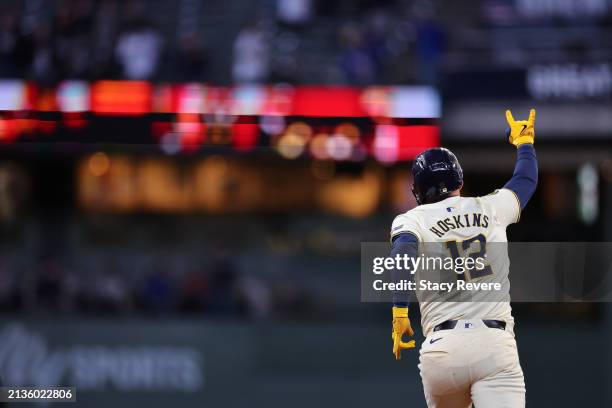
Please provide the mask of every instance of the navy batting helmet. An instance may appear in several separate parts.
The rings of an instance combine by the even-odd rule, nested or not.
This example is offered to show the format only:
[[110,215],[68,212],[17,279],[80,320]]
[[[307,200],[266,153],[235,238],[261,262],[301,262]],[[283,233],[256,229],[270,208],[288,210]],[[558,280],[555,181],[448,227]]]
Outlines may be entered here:
[[455,155],[449,150],[445,148],[433,148],[423,152],[417,156],[412,166],[413,182],[413,186],[412,190],[418,204],[425,204],[439,201],[447,197],[449,193],[461,187],[463,183],[463,171]]

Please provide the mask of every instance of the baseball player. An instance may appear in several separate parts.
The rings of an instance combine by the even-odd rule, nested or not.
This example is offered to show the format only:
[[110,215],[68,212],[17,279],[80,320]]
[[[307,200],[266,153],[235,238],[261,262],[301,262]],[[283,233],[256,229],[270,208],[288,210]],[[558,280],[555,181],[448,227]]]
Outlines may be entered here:
[[[466,274],[462,279],[477,281],[495,280],[504,284],[501,301],[436,301],[416,294],[421,312],[421,322],[425,338],[420,350],[420,369],[427,405],[431,408],[467,408],[474,404],[476,408],[525,407],[525,386],[513,330],[514,322],[511,312],[508,281],[509,263],[506,246],[503,255],[492,260],[484,273],[470,277]],[[416,256],[425,243],[437,243],[451,250],[459,251],[476,249],[484,254],[487,243],[507,243],[506,226],[519,221],[520,214],[536,189],[537,181],[537,161],[534,146],[534,132],[535,110],[532,109],[527,121],[515,121],[510,111],[506,111],[509,142],[517,147],[517,159],[512,178],[500,189],[484,197],[462,197],[460,193],[463,183],[462,169],[455,155],[448,149],[436,148],[425,151],[416,158],[412,168],[414,181],[413,190],[418,206],[394,219],[391,231],[392,257],[396,254]],[[402,335],[414,335],[408,316],[408,297],[404,294],[395,294],[392,312],[392,324],[393,354],[400,360],[402,349],[415,348],[415,340],[403,341]]]

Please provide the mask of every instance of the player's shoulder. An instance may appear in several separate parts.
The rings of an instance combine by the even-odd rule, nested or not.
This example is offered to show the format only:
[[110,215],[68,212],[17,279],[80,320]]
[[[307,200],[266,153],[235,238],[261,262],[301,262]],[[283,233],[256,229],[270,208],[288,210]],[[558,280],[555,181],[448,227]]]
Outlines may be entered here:
[[420,218],[423,214],[423,210],[422,206],[418,206],[396,216],[393,221],[391,229],[391,238],[397,235],[404,233],[410,233],[414,235],[419,239],[421,235],[419,231],[420,231]]
[[521,205],[515,192],[507,188],[499,188],[488,194],[477,198],[486,201],[495,203],[496,202],[502,202],[507,204],[507,202],[509,199],[511,204],[517,203]]
[[509,224],[518,222],[520,218],[521,212],[520,200],[515,192],[507,188],[500,188],[485,196],[479,197],[480,200],[488,204],[495,214],[498,219],[507,225]]
[[422,215],[424,211],[423,206],[417,206],[403,213],[397,215],[394,219],[394,224],[396,221],[411,220],[415,219]]

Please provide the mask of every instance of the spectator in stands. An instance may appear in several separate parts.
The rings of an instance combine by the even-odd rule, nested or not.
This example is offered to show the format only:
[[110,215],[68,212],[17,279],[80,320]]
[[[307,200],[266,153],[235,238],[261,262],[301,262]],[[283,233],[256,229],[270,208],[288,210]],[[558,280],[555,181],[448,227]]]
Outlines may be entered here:
[[364,48],[369,55],[374,67],[375,74],[378,79],[376,82],[380,83],[384,70],[389,63],[390,55],[387,44],[388,40],[388,29],[393,26],[387,10],[377,8],[370,10],[366,16],[366,22],[364,26],[364,31],[363,38]]
[[437,83],[441,59],[445,44],[445,35],[442,27],[435,19],[433,4],[427,0],[416,4],[414,9],[416,18],[416,48],[417,70],[417,80],[422,84],[429,84],[433,85]]
[[246,312],[244,303],[239,295],[238,286],[239,275],[235,265],[232,260],[224,250],[219,249],[213,260],[209,269],[209,273],[211,277],[210,308],[209,309],[212,313],[227,315],[229,314],[234,315],[243,314]]
[[234,43],[233,58],[233,70],[232,68],[234,82],[239,84],[250,83],[260,83],[264,81],[268,78],[269,70],[269,52],[265,34],[259,22],[253,22],[244,27],[238,35]]
[[108,262],[104,265],[104,269],[96,276],[92,294],[94,298],[94,307],[97,312],[108,313],[122,313],[128,310],[130,303],[131,292],[128,286],[126,273],[122,270],[117,262]]
[[92,56],[92,77],[95,79],[102,78],[106,79],[113,78],[117,75],[117,65],[114,56],[114,50],[116,37],[118,29],[118,3],[110,1],[105,1],[100,4],[97,12],[93,28],[93,41],[96,51]]
[[282,24],[290,28],[301,28],[309,22],[312,16],[313,10],[313,0],[276,0],[276,12],[278,21]]
[[32,54],[30,68],[30,77],[41,84],[52,84],[56,82],[60,79],[59,65],[51,39],[51,34],[50,29],[46,24],[42,23],[36,26],[32,35]]
[[204,311],[207,307],[210,299],[210,285],[208,277],[204,270],[198,269],[196,268],[187,273],[181,283],[181,289],[180,310],[187,313]]
[[91,41],[91,29],[93,20],[92,13],[92,9],[93,5],[91,0],[82,0],[75,2],[64,2],[58,6],[54,25],[52,35],[53,50],[59,66],[60,74],[60,78],[89,78],[91,67],[92,46]]
[[167,271],[162,267],[157,266],[151,274],[146,277],[142,293],[142,302],[146,310],[157,312],[167,312],[171,310],[174,305],[174,286]]
[[246,313],[250,318],[259,319],[268,317],[270,313],[272,300],[270,291],[267,285],[263,281],[254,276],[246,276],[240,278],[237,283],[238,292],[245,307]]
[[206,80],[207,66],[207,55],[206,51],[202,45],[201,37],[201,33],[197,31],[182,34],[176,47],[167,47],[160,73],[158,77],[163,80],[170,80],[182,82],[202,82]]
[[0,17],[0,77],[5,78],[17,78],[22,77],[26,69],[28,62],[31,57],[29,44],[27,44],[24,37],[21,33],[18,26],[16,13],[12,11],[6,11]]
[[116,56],[122,69],[122,76],[127,79],[136,80],[144,80],[151,79],[156,71],[162,49],[162,39],[156,28],[145,18],[145,14],[142,3],[137,1],[133,1],[125,8],[128,15],[128,21],[118,39],[115,51]]
[[349,23],[342,26],[340,30],[340,34],[343,50],[340,55],[340,64],[345,82],[354,85],[366,85],[376,82],[376,66],[371,54],[365,45],[363,39],[363,34],[359,26],[353,23]]

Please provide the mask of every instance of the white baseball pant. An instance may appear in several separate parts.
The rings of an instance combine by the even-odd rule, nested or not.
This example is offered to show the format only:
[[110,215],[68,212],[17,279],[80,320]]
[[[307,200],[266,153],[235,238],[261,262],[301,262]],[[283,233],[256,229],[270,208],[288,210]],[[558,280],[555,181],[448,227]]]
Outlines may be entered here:
[[420,350],[420,362],[419,367],[423,383],[426,401],[429,408],[470,408],[472,403],[478,408],[525,408],[525,387],[523,373],[520,365],[515,338],[511,331],[487,327],[481,320],[473,319],[471,320],[460,320],[454,329],[429,333]]

